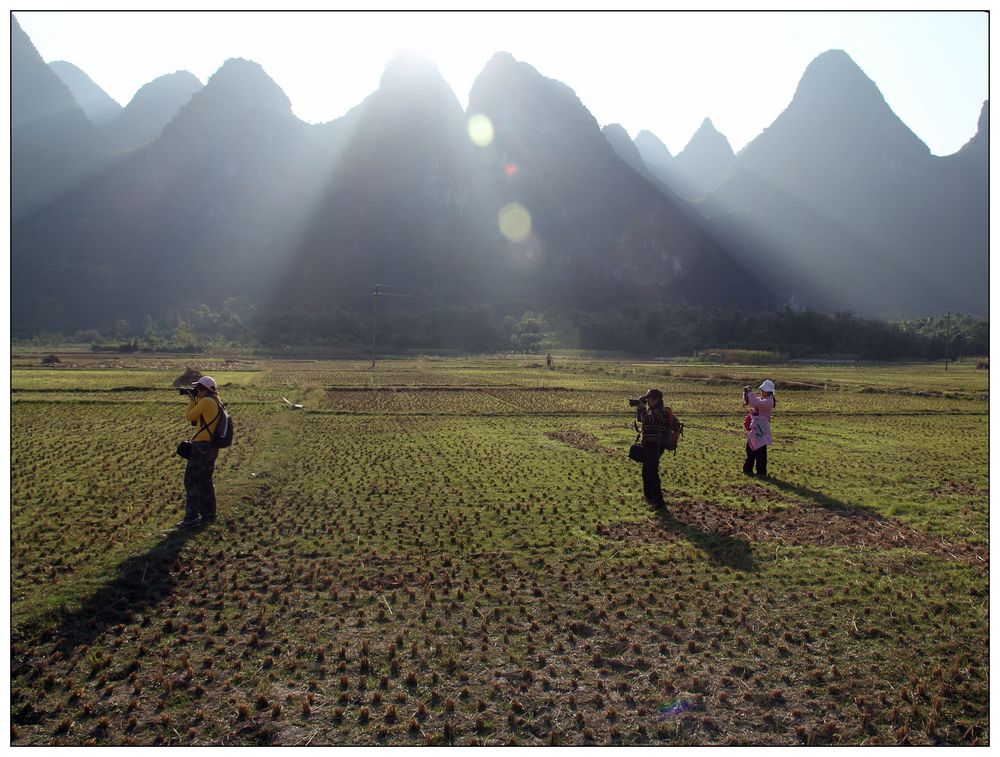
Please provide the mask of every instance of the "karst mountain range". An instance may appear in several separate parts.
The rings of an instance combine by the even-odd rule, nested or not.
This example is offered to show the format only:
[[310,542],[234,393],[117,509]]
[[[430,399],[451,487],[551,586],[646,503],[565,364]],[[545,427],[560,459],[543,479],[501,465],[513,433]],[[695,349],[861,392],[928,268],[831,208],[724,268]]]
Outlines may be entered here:
[[[275,309],[305,311],[313,303],[369,308],[374,283],[401,282],[435,303],[617,308],[636,302],[678,302],[700,307],[759,309],[789,306],[890,317],[922,316],[952,310],[988,314],[988,101],[967,144],[952,156],[936,157],[888,107],[876,85],[843,51],[825,51],[807,67],[789,104],[762,133],[736,155],[708,118],[677,156],[648,130],[631,139],[619,124],[599,125],[570,87],[499,51],[487,62],[463,106],[430,60],[403,54],[388,62],[377,90],[339,119],[314,126],[294,117],[288,97],[253,61],[230,59],[204,84],[187,72],[170,73],[149,83],[123,108],[71,62],[46,63],[12,16],[11,85],[12,326],[16,333],[86,329],[242,296]],[[515,204],[530,215],[530,229],[513,237],[503,232],[497,217]],[[469,138],[469,118],[487,116],[493,140],[478,144]]]

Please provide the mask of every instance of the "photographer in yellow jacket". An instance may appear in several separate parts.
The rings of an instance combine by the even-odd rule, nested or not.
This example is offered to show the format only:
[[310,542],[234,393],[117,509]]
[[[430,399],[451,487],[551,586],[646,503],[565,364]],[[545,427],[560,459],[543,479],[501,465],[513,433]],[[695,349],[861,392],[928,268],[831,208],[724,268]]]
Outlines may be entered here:
[[186,495],[186,505],[185,516],[178,527],[191,528],[208,524],[216,519],[216,498],[213,478],[215,465],[219,450],[212,442],[213,434],[221,416],[222,406],[218,396],[216,382],[212,377],[203,376],[187,388],[183,388],[179,391],[190,399],[184,418],[197,428],[191,440],[190,455],[187,462],[184,480]]

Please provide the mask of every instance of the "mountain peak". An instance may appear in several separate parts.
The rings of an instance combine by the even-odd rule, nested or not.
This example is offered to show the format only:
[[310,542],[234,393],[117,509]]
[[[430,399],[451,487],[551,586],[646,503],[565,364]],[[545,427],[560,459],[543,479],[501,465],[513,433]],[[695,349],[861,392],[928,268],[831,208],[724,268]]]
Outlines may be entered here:
[[127,106],[130,106],[147,98],[155,96],[159,92],[170,90],[189,90],[189,95],[202,88],[201,82],[191,72],[184,70],[179,70],[169,74],[162,75],[142,86],[133,97]]
[[518,62],[511,53],[504,51],[496,51],[491,57],[485,67],[503,67],[514,66],[518,64]]
[[688,197],[696,197],[705,193],[717,182],[718,178],[733,160],[734,154],[727,138],[716,129],[709,118],[705,118],[700,126],[686,146],[672,162],[672,169],[674,185],[681,194]]
[[647,130],[640,130],[634,140],[640,152],[649,149],[661,154],[666,153],[666,158],[673,157],[666,145],[653,133]]
[[640,152],[629,136],[625,128],[617,122],[603,126],[602,132],[616,154],[629,166],[641,174],[645,172],[645,167]]
[[846,51],[839,49],[831,49],[820,54],[807,66],[802,78],[806,79],[810,77],[851,77],[868,79],[868,77]]
[[826,104],[836,109],[845,99],[855,103],[860,99],[884,101],[877,86],[844,50],[834,49],[820,54],[808,65],[799,82],[792,103],[804,101]]
[[31,40],[21,27],[15,16],[11,15],[11,29],[10,68],[11,80],[11,126],[13,131],[19,133],[24,128],[26,138],[33,139],[38,137],[37,131],[40,125],[58,121],[79,132],[94,130],[75,100],[70,89],[45,62]]
[[140,88],[117,117],[107,125],[107,134],[112,145],[119,150],[136,148],[153,141],[166,126],[203,86],[192,73],[183,70],[158,77]]
[[526,62],[517,60],[513,55],[505,51],[498,51],[492,55],[478,76],[473,86],[474,89],[480,80],[493,81],[510,81],[516,77],[522,78],[525,82],[529,81],[542,80],[556,83],[561,91],[572,91],[568,86],[561,82],[545,77],[535,68]]
[[647,170],[662,183],[667,185],[671,185],[671,172],[673,157],[664,143],[654,134],[647,130],[642,130],[635,136],[634,143]]
[[437,66],[431,59],[422,53],[414,51],[405,50],[396,53],[386,66],[381,77],[381,86],[406,85],[414,81],[443,79]]
[[677,155],[678,159],[687,156],[685,160],[695,153],[713,153],[716,160],[732,158],[733,152],[727,138],[715,128],[710,118],[706,117],[685,148]]
[[845,70],[861,71],[857,64],[845,50],[841,49],[829,49],[816,57],[807,69],[812,67],[838,68]]
[[225,61],[221,67],[211,76],[204,90],[205,94],[224,92],[230,95],[237,96],[243,101],[264,104],[281,111],[291,111],[291,104],[286,94],[266,72],[260,64],[243,58],[232,58]]
[[450,111],[461,111],[462,107],[455,94],[435,63],[424,54],[412,51],[400,51],[392,58],[384,69],[377,92],[378,97],[386,96],[399,102],[420,103],[424,106],[435,104],[431,109],[439,105]]
[[[930,151],[893,112],[877,86],[844,50],[828,50],[813,60],[802,75],[790,105],[771,127],[772,132],[790,118],[798,123],[798,128],[818,134],[827,134],[845,150],[852,150],[863,141],[868,143],[864,149],[884,150],[886,154],[927,155]],[[830,124],[837,124],[837,128],[831,131]]]

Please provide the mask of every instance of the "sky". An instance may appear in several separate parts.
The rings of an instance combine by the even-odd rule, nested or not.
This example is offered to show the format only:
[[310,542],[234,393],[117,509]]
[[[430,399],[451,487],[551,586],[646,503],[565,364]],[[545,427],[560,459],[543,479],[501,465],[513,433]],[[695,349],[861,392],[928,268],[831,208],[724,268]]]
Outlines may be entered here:
[[988,14],[981,12],[700,12],[283,12],[15,11],[15,15],[45,61],[66,60],[78,66],[123,106],[141,86],[161,75],[187,69],[204,82],[231,56],[256,60],[286,93],[298,118],[315,124],[339,117],[376,89],[384,66],[398,50],[422,51],[434,61],[464,107],[474,80],[493,53],[503,50],[572,88],[601,125],[619,122],[633,138],[642,129],[655,133],[676,156],[707,117],[738,151],[758,135],[786,108],[807,65],[826,49],[844,49],[879,88],[891,108],[937,156],[954,153],[974,135],[983,101],[988,99]]

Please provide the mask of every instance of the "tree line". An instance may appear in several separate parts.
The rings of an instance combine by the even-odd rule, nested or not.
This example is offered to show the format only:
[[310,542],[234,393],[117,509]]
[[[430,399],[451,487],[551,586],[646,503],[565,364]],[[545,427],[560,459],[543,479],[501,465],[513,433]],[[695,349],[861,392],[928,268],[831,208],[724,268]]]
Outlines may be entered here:
[[[788,307],[772,311],[750,312],[679,305],[628,306],[599,312],[554,308],[538,312],[512,306],[483,305],[471,307],[383,307],[374,320],[375,344],[380,355],[420,350],[463,353],[513,352],[530,354],[562,349],[608,351],[655,356],[691,356],[705,351],[746,350],[783,355],[791,358],[838,357],[877,360],[939,358],[989,355],[989,321],[966,314],[894,321],[860,317],[846,312],[828,314]],[[94,349],[195,352],[224,346],[268,352],[292,347],[343,354],[367,354],[373,343],[373,314],[335,308],[265,309],[243,299],[231,299],[215,310],[206,305],[169,312],[158,321],[147,315],[139,325],[120,320],[109,329],[80,331],[73,335],[35,334],[34,342],[76,341],[93,344]]]

